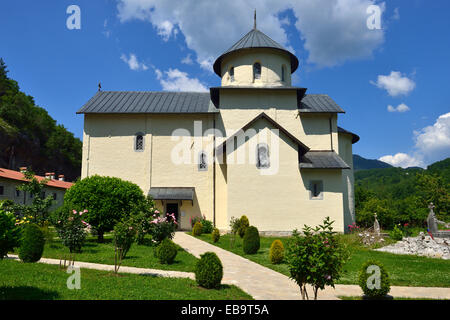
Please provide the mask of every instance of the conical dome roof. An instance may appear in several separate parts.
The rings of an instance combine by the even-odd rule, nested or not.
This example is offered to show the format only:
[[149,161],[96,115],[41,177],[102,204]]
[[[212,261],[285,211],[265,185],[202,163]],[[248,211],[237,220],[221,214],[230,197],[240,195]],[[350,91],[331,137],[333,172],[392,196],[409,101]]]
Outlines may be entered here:
[[287,53],[290,55],[291,65],[291,74],[298,68],[299,62],[296,56],[287,50],[282,46],[278,43],[260,31],[258,29],[254,28],[229,49],[225,52],[218,58],[216,60],[213,66],[214,71],[217,75],[221,76],[221,63],[224,57],[229,54],[233,52],[254,48],[269,48],[279,50]]

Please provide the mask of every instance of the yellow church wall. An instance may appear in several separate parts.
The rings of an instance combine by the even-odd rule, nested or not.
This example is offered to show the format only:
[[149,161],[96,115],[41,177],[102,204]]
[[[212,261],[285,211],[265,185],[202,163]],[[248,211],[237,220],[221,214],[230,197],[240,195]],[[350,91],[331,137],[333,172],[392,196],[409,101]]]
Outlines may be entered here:
[[[234,164],[227,164],[227,190],[228,206],[227,223],[218,227],[228,229],[228,222],[232,216],[239,217],[244,214],[250,219],[250,224],[258,227],[259,231],[291,231],[296,228],[301,229],[305,223],[314,226],[322,222],[325,217],[330,216],[335,222],[335,230],[343,232],[342,214],[343,210],[342,191],[342,178],[340,170],[300,170],[298,166],[298,159],[297,146],[282,134],[279,145],[279,169],[277,173],[272,175],[261,175],[262,171],[268,169],[258,169],[254,163]],[[309,193],[309,182],[316,180],[323,180],[323,200],[310,200]],[[254,137],[239,147],[235,152],[244,147],[246,156],[257,151],[251,150]],[[257,130],[268,130],[266,120],[259,120],[253,127]],[[274,165],[276,151],[270,150],[271,169]]]
[[[222,86],[280,86],[291,86],[291,71],[290,58],[288,54],[284,52],[280,52],[263,48],[255,48],[250,51],[243,50],[235,53],[231,53],[224,58],[221,65],[222,75]],[[261,65],[261,78],[253,80],[253,64],[258,61]],[[281,81],[282,75],[282,66],[285,66],[286,70],[285,75],[285,81]],[[232,81],[229,72],[231,67],[234,67],[234,81]]]
[[354,177],[353,164],[352,141],[352,135],[345,133],[339,133],[339,154],[344,161],[351,167],[351,169],[343,170],[342,173],[342,183],[344,192],[343,195],[344,219],[344,224],[345,228],[355,222],[355,213],[354,190]]
[[[212,183],[213,167],[211,163],[206,171],[199,171],[197,163],[198,151],[204,150],[208,156],[208,161],[212,161],[212,139],[194,139],[194,121],[202,121],[202,133],[209,128],[212,128],[212,116],[206,115],[103,115],[85,115],[83,159],[82,178],[96,174],[104,176],[114,176],[137,184],[147,195],[151,187],[195,187],[195,194],[193,204],[189,201],[183,201],[179,210],[182,229],[190,228],[189,217],[204,214],[208,220],[213,220],[213,190]],[[185,129],[189,133],[181,137],[186,141],[189,163],[183,164],[177,164],[172,161],[172,151],[182,140],[175,141],[172,137],[172,132],[177,129]],[[144,134],[144,149],[141,153],[134,150],[134,139],[137,132]],[[165,211],[164,205],[160,201],[157,206],[161,211]],[[180,215],[184,211],[184,216]]]

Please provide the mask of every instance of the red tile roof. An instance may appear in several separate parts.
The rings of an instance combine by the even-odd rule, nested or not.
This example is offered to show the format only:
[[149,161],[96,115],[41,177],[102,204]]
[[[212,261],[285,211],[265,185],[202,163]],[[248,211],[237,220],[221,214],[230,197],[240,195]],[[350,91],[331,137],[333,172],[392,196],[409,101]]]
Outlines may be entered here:
[[[22,172],[1,168],[0,169],[0,177],[8,179],[10,179],[22,181],[28,181],[24,178],[24,174]],[[60,188],[64,189],[68,189],[74,184],[70,182],[57,180],[53,179],[54,180],[49,180],[46,185],[50,187]],[[41,181],[45,179],[45,177],[39,176],[36,175],[35,178],[39,181]]]

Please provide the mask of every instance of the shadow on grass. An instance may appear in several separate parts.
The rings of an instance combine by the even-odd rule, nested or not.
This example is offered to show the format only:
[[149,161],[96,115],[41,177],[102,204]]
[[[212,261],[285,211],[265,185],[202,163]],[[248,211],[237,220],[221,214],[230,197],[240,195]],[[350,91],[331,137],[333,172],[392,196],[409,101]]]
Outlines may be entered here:
[[0,288],[0,300],[54,300],[60,298],[58,292],[49,290],[44,290],[34,287],[27,286],[9,287],[5,286]]

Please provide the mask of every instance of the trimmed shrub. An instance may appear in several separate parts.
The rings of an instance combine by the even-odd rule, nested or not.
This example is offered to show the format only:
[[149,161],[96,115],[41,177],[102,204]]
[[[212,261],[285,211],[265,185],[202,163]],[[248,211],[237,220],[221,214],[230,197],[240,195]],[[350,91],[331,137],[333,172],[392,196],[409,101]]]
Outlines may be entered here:
[[[369,260],[363,265],[359,275],[359,285],[367,298],[376,299],[380,299],[385,298],[390,290],[390,285],[389,276],[382,264],[378,262],[373,260]],[[377,278],[377,273],[379,273],[379,281]]]
[[194,236],[200,236],[202,234],[203,224],[200,222],[196,222],[193,228],[192,232]]
[[244,214],[239,220],[239,222],[238,233],[241,238],[243,238],[247,229],[249,226],[249,220]]
[[220,238],[220,234],[219,229],[215,228],[214,229],[211,235],[212,239],[214,243],[218,242]]
[[196,282],[201,286],[208,289],[215,288],[219,288],[223,275],[223,268],[222,264],[220,260],[216,254],[212,252],[207,252],[202,255],[199,261],[197,261],[195,268],[195,274]]
[[244,253],[249,254],[256,254],[260,247],[260,240],[259,233],[257,228],[253,226],[249,226],[246,231],[243,240],[243,247]]
[[24,262],[35,262],[39,261],[42,256],[44,250],[45,240],[44,234],[41,230],[38,225],[34,224],[28,224],[24,229],[23,236],[19,250],[19,258]]
[[284,258],[284,248],[283,243],[279,240],[274,240],[271,245],[269,253],[269,258],[272,264],[278,264],[282,262]]
[[121,250],[121,254],[120,259],[121,260],[126,257],[126,255],[134,242],[136,237],[137,231],[136,233],[136,228],[131,219],[130,220],[126,220],[118,222],[114,228],[114,244],[116,248]]
[[207,234],[213,233],[212,232],[214,228],[212,222],[208,220],[205,219],[201,221],[202,225],[202,233]]
[[175,243],[171,240],[166,238],[162,241],[160,245],[156,247],[155,252],[156,252],[156,256],[161,264],[172,264],[177,254],[178,250],[178,248]]

